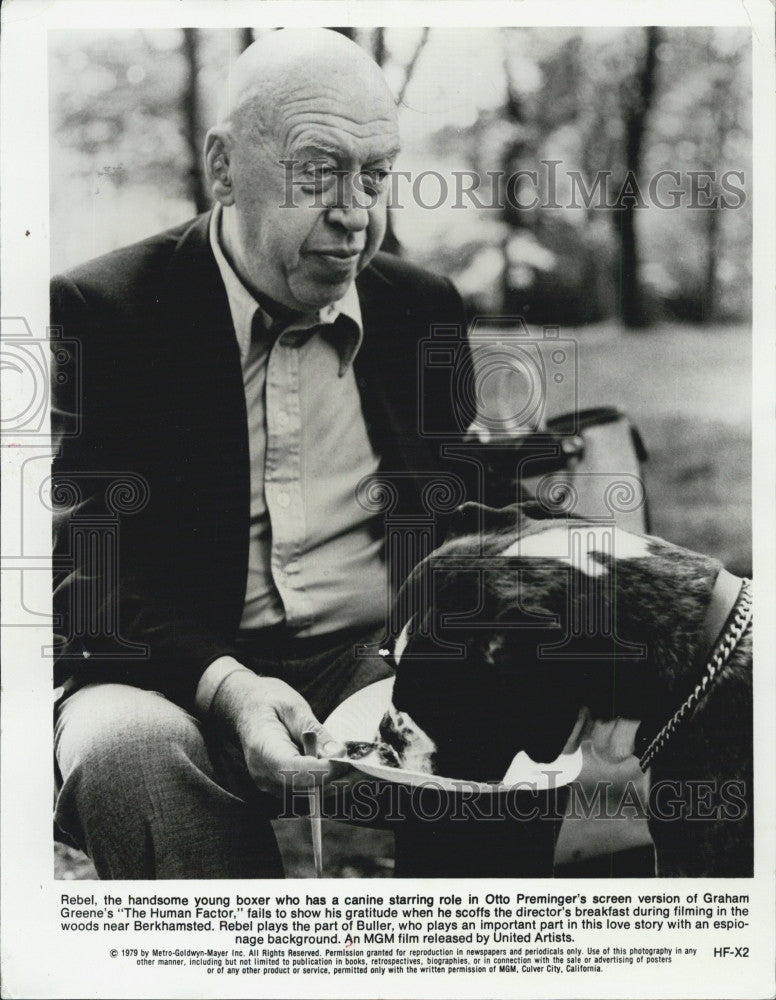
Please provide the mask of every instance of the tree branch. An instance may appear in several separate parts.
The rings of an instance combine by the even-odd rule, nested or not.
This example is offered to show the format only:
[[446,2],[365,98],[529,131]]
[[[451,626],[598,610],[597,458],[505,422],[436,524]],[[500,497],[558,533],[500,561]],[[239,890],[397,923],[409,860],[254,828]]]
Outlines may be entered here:
[[239,42],[240,52],[244,51],[255,41],[253,29],[249,28],[239,29]]
[[412,77],[418,60],[428,40],[430,29],[429,27],[424,27],[419,41],[406,67],[404,79],[397,96],[397,104],[402,106],[407,89]]
[[201,153],[199,139],[199,118],[198,65],[199,33],[197,29],[183,28],[183,51],[187,66],[187,75],[181,99],[184,122],[184,136],[190,155],[190,164],[188,173],[190,194],[195,204],[197,213],[202,213],[210,208],[210,198],[205,188],[201,163]]

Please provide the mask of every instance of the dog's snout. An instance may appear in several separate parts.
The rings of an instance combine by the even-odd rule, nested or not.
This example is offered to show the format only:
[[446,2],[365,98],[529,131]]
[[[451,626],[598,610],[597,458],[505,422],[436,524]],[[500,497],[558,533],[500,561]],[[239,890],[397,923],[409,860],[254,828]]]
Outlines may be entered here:
[[381,720],[379,727],[379,734],[381,741],[388,744],[401,756],[402,751],[406,748],[407,742],[401,731],[403,729],[402,718],[402,714],[393,709],[386,712]]
[[408,714],[391,706],[382,719],[379,726],[379,735],[382,743],[396,752],[402,768],[427,773],[434,773],[433,761],[436,750],[435,744]]

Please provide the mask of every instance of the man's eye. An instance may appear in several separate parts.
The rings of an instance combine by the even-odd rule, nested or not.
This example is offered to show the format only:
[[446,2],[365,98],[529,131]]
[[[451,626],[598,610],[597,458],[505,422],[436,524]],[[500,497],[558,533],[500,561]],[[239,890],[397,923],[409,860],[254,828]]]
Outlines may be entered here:
[[384,188],[390,173],[389,168],[372,168],[361,171],[361,175],[365,187],[369,190],[380,191]]
[[302,181],[314,188],[321,189],[330,185],[334,180],[336,173],[335,167],[331,164],[310,162],[305,164],[302,169]]

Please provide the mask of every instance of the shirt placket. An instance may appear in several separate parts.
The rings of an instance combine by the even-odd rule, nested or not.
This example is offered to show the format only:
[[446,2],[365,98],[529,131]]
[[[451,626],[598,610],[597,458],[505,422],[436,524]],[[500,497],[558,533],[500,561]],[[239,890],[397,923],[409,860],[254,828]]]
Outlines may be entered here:
[[300,355],[297,338],[289,333],[280,336],[270,351],[267,370],[266,405],[267,447],[265,461],[265,494],[272,532],[271,563],[272,575],[283,602],[288,625],[299,629],[307,626],[311,619],[311,607],[301,578],[300,565],[306,529],[301,477],[302,420],[300,382]]

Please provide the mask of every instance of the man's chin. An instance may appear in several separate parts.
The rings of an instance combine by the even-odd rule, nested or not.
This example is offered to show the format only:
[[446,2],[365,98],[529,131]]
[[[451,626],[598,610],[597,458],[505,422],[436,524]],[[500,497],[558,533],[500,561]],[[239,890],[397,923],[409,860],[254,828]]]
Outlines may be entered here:
[[293,289],[299,309],[304,312],[312,312],[323,308],[343,298],[354,281],[355,275],[339,281],[316,282],[308,284],[297,291]]
[[346,258],[328,258],[319,254],[307,253],[302,255],[296,273],[289,275],[288,286],[299,304],[299,308],[309,311],[322,308],[343,298],[359,273],[365,268],[374,255],[374,251],[367,249],[356,257]]

